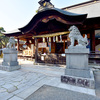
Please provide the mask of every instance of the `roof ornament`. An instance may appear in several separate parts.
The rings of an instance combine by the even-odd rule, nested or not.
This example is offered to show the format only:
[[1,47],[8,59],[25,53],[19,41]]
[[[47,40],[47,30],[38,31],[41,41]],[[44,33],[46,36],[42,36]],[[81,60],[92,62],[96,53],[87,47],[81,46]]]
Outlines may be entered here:
[[40,6],[38,10],[38,12],[42,11],[49,8],[54,8],[54,5],[49,1],[51,0],[41,0],[38,2],[40,5]]

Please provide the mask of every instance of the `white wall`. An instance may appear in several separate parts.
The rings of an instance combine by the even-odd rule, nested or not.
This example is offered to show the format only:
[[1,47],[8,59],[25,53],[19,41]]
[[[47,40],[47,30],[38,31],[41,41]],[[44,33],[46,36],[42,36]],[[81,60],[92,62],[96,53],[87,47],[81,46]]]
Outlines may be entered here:
[[100,1],[96,2],[95,2],[88,4],[83,5],[70,8],[66,9],[68,11],[75,13],[84,14],[88,14],[88,17],[86,18],[96,17],[100,17]]

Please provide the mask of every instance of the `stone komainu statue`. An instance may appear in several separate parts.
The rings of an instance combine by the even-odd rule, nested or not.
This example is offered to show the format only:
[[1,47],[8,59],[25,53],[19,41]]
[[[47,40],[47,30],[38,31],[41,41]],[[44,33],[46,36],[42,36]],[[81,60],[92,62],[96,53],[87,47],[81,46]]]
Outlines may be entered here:
[[84,38],[83,38],[80,32],[76,26],[75,25],[71,26],[68,30],[70,31],[69,37],[71,41],[71,43],[70,47],[73,46],[74,46],[75,39],[76,40],[78,41],[78,45],[76,46],[82,46],[86,47],[88,44],[87,36],[86,33]]
[[15,49],[15,41],[14,37],[10,37],[9,42],[7,44],[6,48],[11,48]]

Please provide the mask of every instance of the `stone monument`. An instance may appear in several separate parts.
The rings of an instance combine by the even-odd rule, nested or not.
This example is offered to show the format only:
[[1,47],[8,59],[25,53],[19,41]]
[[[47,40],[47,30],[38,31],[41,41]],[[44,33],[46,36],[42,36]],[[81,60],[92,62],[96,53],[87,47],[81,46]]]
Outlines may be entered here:
[[21,68],[22,67],[18,64],[17,57],[17,53],[18,53],[15,47],[15,42],[14,37],[10,37],[9,41],[6,47],[7,48],[5,48],[1,51],[3,51],[3,59],[2,66],[0,66],[0,70],[11,71],[13,71]]
[[[61,76],[61,81],[65,83],[79,86],[90,88],[94,88],[94,76],[92,71],[88,66],[88,59],[89,49],[85,47],[88,45],[87,35],[86,34],[84,38],[83,38],[80,32],[77,27],[73,25],[73,27],[72,25],[69,29],[70,32],[69,37],[71,41],[71,45],[68,47],[69,48],[65,50],[66,56],[66,66],[67,66],[65,70],[65,75],[63,76]],[[78,45],[75,46],[74,42],[75,42],[76,39],[78,41]]]

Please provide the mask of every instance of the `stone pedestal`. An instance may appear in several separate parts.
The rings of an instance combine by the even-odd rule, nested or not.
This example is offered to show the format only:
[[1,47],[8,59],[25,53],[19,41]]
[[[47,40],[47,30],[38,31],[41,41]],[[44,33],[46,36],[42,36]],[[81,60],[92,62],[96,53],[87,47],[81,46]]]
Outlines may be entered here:
[[67,67],[65,71],[65,75],[68,75],[66,74],[73,76],[81,77],[88,78],[90,77],[90,71],[88,65],[88,57],[89,49],[83,48],[70,48],[65,50],[66,56],[66,63]]
[[6,48],[4,49],[3,50],[3,59],[2,66],[0,66],[1,71],[2,70],[9,71],[13,71],[21,68],[22,67],[18,64],[17,57],[17,50],[15,49]]
[[83,87],[94,88],[94,78],[92,70],[90,70],[90,68],[88,66],[88,57],[89,49],[85,48],[83,48],[79,47],[81,48],[75,47],[71,48],[69,48],[65,50],[66,56],[66,64],[65,75],[63,76],[61,76],[61,81],[66,83],[69,84],[81,86]]

